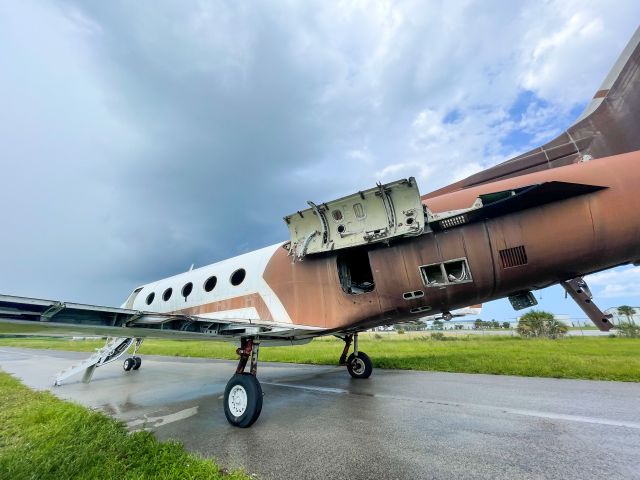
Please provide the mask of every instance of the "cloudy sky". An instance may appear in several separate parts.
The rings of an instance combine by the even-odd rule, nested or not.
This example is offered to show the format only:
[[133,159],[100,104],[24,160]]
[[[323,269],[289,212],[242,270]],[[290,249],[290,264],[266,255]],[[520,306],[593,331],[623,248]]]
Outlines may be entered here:
[[[284,215],[306,206],[306,200],[324,201],[372,186],[375,182],[415,175],[424,194],[547,141],[571,124],[589,100],[638,25],[640,2],[624,1],[560,1],[253,2],[181,1],[92,2],[23,0],[19,2],[0,1],[0,199],[3,215],[0,239],[0,293],[119,305],[134,286],[286,239]],[[602,307],[640,303],[640,269],[625,267],[615,272],[598,274],[591,283]],[[542,308],[583,316],[556,287],[539,292]],[[515,318],[506,299],[486,305],[483,318]]]

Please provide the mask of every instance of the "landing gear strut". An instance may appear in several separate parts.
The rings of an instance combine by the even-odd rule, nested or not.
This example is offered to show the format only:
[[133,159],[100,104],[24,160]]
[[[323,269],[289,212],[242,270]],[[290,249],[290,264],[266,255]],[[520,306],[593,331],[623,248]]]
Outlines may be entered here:
[[[236,372],[226,385],[224,396],[224,407],[225,415],[230,424],[243,428],[249,427],[257,420],[261,413],[263,397],[261,386],[256,377],[257,371],[259,348],[259,343],[250,338],[241,338],[241,347],[235,350],[240,357]],[[251,358],[250,373],[244,372],[249,358]]]
[[[339,361],[339,365],[346,365],[349,373],[353,378],[360,379],[364,379],[369,378],[372,372],[373,368],[372,362],[368,356],[364,352],[360,352],[358,348],[358,332],[346,335],[343,339],[346,343]],[[354,352],[346,358],[352,342],[354,346]]]
[[134,370],[138,370],[141,366],[142,361],[141,357],[137,356],[136,355],[142,343],[143,339],[138,337],[135,341],[135,345],[134,350],[132,356],[125,359],[123,365],[123,369],[126,371]]

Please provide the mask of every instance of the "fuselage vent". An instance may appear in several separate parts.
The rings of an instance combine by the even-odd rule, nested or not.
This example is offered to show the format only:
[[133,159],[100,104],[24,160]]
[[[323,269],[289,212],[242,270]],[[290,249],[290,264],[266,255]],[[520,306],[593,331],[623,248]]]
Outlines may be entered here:
[[461,214],[456,216],[444,219],[439,222],[440,227],[443,229],[451,228],[457,226],[467,223],[467,218],[465,214]]
[[503,269],[526,265],[528,262],[526,251],[524,246],[511,247],[513,248],[504,249],[499,251],[501,261]]

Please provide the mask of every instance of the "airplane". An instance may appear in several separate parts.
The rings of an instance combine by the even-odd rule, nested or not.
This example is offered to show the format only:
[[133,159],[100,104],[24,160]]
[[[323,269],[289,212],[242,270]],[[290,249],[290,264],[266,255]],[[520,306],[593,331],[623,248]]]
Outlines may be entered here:
[[87,361],[58,376],[57,383],[83,369],[87,382],[95,368],[115,360],[133,347],[133,355],[124,361],[124,370],[139,369],[142,361],[136,354],[144,337],[226,340],[239,342],[239,363],[224,392],[224,412],[231,425],[248,428],[259,418],[264,398],[257,374],[260,345],[305,343],[318,336],[335,335],[345,342],[339,361],[354,379],[367,379],[374,369],[371,359],[358,348],[358,333],[374,327],[415,320],[429,314],[449,315],[455,309],[507,297],[516,311],[537,304],[531,291],[560,283],[601,331],[612,328],[611,316],[598,309],[582,276],[625,264],[640,264],[640,46],[639,28],[586,108],[575,122],[555,139],[535,149],[422,196],[413,177],[378,185],[329,202],[315,203],[284,217],[290,236],[289,240],[200,268],[136,287],[119,309],[12,296],[0,296],[0,315],[3,321],[32,334],[48,331],[109,336],[107,344]]

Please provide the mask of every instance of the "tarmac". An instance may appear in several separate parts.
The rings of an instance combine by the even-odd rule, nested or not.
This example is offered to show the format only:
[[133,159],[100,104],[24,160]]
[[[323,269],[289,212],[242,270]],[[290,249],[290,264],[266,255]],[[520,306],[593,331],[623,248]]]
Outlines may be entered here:
[[189,450],[214,459],[228,468],[240,467],[262,479],[314,479],[318,478],[373,479],[441,479],[460,478],[539,479],[640,478],[640,384],[631,383],[386,370],[376,369],[369,380],[353,380],[343,367],[261,363],[257,374],[265,394],[262,415],[253,427],[241,430],[227,424],[221,403],[225,385],[235,369],[235,362],[203,359],[145,356],[140,371],[123,372],[121,360],[97,369],[90,384],[80,383],[80,374],[58,387],[52,387],[56,372],[88,356],[84,353],[0,347],[0,368],[14,375],[33,388],[50,390],[58,396],[103,411],[127,424],[130,430],[151,429],[160,440],[177,439]]

